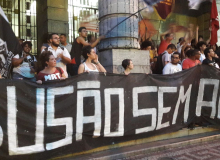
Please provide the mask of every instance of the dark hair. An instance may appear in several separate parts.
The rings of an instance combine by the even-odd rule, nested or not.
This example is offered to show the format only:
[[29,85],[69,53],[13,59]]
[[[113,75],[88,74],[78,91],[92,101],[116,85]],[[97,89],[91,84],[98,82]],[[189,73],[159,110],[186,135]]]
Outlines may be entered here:
[[43,51],[41,54],[39,60],[40,58],[40,67],[42,70],[47,66],[46,62],[49,62],[49,58],[52,54],[53,56],[52,52],[48,51]]
[[82,57],[83,55],[84,59],[87,59],[88,58],[87,54],[90,54],[92,49],[94,49],[89,45],[82,48]]
[[184,39],[184,37],[180,37],[182,38],[179,38],[179,43],[181,43]]
[[213,49],[208,47],[204,50],[205,57],[207,58],[208,57],[208,53],[210,53],[210,49]]
[[180,53],[178,52],[174,52],[172,56],[171,56],[172,58],[174,54],[179,56],[180,59]]
[[49,35],[49,39],[52,39],[53,35],[57,35],[60,36],[56,33],[52,33]]
[[197,49],[201,50],[200,49],[200,47],[203,45],[207,45],[206,42],[202,41],[201,41],[197,43]]
[[203,36],[201,34],[200,36],[199,34],[198,39],[202,38],[203,40]]
[[184,52],[185,54],[188,49],[192,49],[192,46],[188,45],[187,45],[184,50]]
[[191,56],[194,56],[199,53],[197,52],[200,52],[200,50],[196,49],[194,49],[191,54]]
[[80,32],[84,29],[86,29],[86,27],[80,27],[78,30],[78,32]]
[[188,57],[191,57],[194,50],[193,49],[189,49],[191,50],[186,51],[185,55]]
[[211,47],[215,46],[216,47],[216,51],[214,51],[214,48],[213,51],[216,52],[219,48],[217,44],[216,43],[213,45],[211,45]]
[[30,41],[26,41],[24,42],[23,42],[21,46],[22,46],[22,50],[26,44],[31,48],[32,47],[32,43]]
[[148,46],[152,46],[152,42],[147,40],[145,40],[141,45],[141,49],[144,49],[148,47]]
[[173,44],[169,44],[167,48],[167,49],[171,48],[172,49],[176,49],[176,46]]
[[59,35],[62,36],[66,37],[66,34],[62,33],[62,34]]
[[169,37],[170,37],[170,35],[172,34],[168,33],[165,35],[165,39]]
[[95,36],[91,34],[90,33],[87,37],[88,42],[90,42],[92,38],[93,37]]
[[130,65],[130,61],[133,61],[130,59],[124,59],[122,62],[122,67],[125,69]]

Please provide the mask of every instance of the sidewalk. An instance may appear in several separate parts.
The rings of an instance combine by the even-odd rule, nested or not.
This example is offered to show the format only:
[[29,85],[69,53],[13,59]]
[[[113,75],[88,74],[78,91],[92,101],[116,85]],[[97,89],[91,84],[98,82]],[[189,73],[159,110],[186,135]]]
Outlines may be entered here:
[[146,160],[167,160],[171,159],[186,160],[195,160],[199,159],[210,160],[220,159],[220,131],[216,131],[214,132],[204,133],[178,138],[176,138],[147,143],[126,147],[119,148],[85,155],[74,157],[65,158],[64,160],[82,160],[86,159],[95,160],[139,160],[137,159]]

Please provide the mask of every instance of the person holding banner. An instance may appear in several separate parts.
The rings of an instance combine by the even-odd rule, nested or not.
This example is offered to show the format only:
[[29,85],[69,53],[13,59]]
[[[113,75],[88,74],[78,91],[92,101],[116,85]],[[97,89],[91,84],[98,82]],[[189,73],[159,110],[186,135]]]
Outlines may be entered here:
[[56,80],[61,79],[61,80],[66,78],[65,73],[60,67],[56,67],[56,59],[53,54],[52,52],[48,51],[43,51],[40,56],[40,60],[41,68],[43,68],[43,70],[38,73],[37,78],[37,83],[40,84],[44,81]]
[[83,57],[85,58],[85,62],[81,64],[80,65],[78,70],[78,74],[80,74],[86,72],[106,72],[105,68],[102,66],[98,60],[98,56],[95,52],[94,48],[93,48],[90,46],[85,46],[84,48],[83,46],[82,53]]

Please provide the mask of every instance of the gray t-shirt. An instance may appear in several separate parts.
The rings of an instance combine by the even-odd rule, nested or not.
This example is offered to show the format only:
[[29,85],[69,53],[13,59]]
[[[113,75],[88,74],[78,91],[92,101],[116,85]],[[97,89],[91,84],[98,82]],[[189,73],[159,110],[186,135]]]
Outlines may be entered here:
[[66,48],[69,53],[71,52],[72,46],[70,43],[66,43],[68,44],[65,46],[61,44],[59,45],[62,47]]

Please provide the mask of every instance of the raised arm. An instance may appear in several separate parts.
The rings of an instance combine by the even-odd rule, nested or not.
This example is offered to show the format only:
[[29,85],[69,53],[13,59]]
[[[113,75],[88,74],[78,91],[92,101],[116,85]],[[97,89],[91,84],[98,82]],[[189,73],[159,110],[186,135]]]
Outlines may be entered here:
[[83,44],[83,46],[87,46],[90,45],[92,47],[98,46],[97,45],[103,38],[104,40],[104,36],[100,36],[96,41],[91,44],[90,44],[87,42],[86,42],[84,38],[80,37],[77,38],[78,42],[81,42],[79,43]]
[[195,38],[196,42],[195,42],[197,45],[198,41],[198,36],[199,26],[197,26],[196,29],[196,40]]
[[100,72],[106,72],[105,68],[102,66],[98,60],[98,55],[96,55],[96,60],[94,60],[94,64],[95,63],[97,68],[99,71]]
[[211,40],[211,37],[212,27],[209,28],[210,33],[210,37],[209,38],[206,42],[206,44],[209,44]]
[[164,36],[169,33],[169,30],[165,32],[160,35],[160,40],[163,41],[164,40]]

